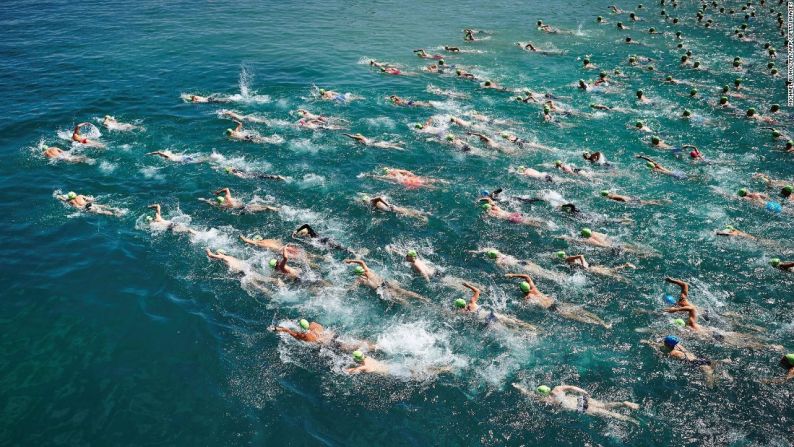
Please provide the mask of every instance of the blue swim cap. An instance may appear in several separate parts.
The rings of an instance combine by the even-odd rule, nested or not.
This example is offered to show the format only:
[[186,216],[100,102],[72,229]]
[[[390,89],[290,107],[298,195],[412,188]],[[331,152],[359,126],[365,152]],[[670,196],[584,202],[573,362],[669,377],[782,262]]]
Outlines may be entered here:
[[664,338],[664,345],[669,348],[672,349],[681,341],[678,337],[671,335],[669,335]]
[[782,205],[779,203],[772,201],[767,202],[765,209],[769,211],[775,213],[781,213],[782,211]]
[[673,296],[668,294],[669,295],[665,295],[664,300],[666,303],[671,304],[671,305],[676,303],[677,301]]
[[481,195],[484,196],[489,196],[490,194],[490,192],[486,190],[481,190]]

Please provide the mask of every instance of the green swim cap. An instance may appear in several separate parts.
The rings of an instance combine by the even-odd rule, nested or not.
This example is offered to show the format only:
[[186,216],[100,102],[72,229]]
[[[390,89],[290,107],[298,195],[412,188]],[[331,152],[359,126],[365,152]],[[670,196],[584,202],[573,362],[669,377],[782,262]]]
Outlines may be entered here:
[[300,327],[304,330],[308,330],[310,326],[309,322],[305,319],[300,319],[299,322]]
[[601,196],[605,197],[609,195],[609,191],[607,190],[602,190],[600,193]]
[[729,86],[727,85],[723,85],[722,90],[724,92],[728,92],[729,90]]
[[536,388],[536,392],[542,395],[547,396],[550,394],[551,390],[551,388],[545,385],[541,385]]
[[258,241],[263,239],[263,237],[261,235],[257,234],[252,237],[252,240],[256,240]]
[[631,63],[635,63],[636,61],[636,57],[632,56],[629,58],[629,62]]
[[77,194],[76,193],[72,191],[67,194],[67,198],[70,200],[73,200],[77,198]]
[[221,196],[217,196],[216,199],[216,201],[220,204],[224,203],[225,201],[225,197]]
[[686,324],[686,323],[683,319],[679,318],[677,318],[672,320],[672,323],[676,326],[680,327],[684,327]]
[[381,171],[384,175],[389,173],[390,171],[390,169],[386,167],[383,167]]
[[787,185],[782,188],[782,192],[783,192],[787,194],[792,194],[794,191],[794,186],[790,185]]
[[589,238],[592,236],[592,232],[591,229],[587,228],[583,228],[580,233],[581,236],[585,238]]
[[225,172],[230,173],[233,171],[233,168],[228,166],[224,168]]
[[555,253],[558,258],[562,259],[566,258],[566,253],[563,251],[558,251]]
[[497,250],[488,250],[486,253],[487,256],[492,259],[496,259],[498,257],[499,253]]
[[326,90],[321,88],[319,90],[319,94],[322,95],[326,93]]
[[509,138],[510,134],[507,132],[501,132],[500,136],[505,139]]
[[729,225],[725,225],[725,230],[731,231],[735,230],[735,227],[733,225],[727,224]]
[[691,89],[690,92],[690,96],[694,96],[697,95],[698,91],[697,89]]
[[230,135],[234,132],[233,131],[232,129],[226,129],[226,132],[225,130],[226,135]]
[[682,114],[684,117],[688,117],[691,116],[691,111],[687,109],[685,109]]
[[739,86],[742,82],[743,81],[739,78],[738,78],[734,80],[734,84],[737,86]]
[[414,126],[414,128],[419,129],[421,129],[425,126],[421,123],[416,123]]
[[364,275],[366,272],[366,271],[362,266],[358,265],[353,269],[353,274],[360,276]]
[[409,250],[406,255],[406,257],[411,258],[416,258],[418,255],[416,251],[414,250]]
[[276,268],[276,267],[278,263],[276,259],[270,259],[268,263],[268,265],[272,268]]
[[754,108],[749,108],[746,113],[748,117],[749,116],[753,116],[756,113],[756,109]]
[[466,307],[466,301],[463,299],[459,298],[454,301],[454,303],[455,307],[459,308],[463,308]]
[[780,265],[781,261],[781,259],[779,258],[771,258],[769,262],[771,266],[776,267],[777,267]]
[[788,353],[790,354],[786,354],[784,357],[790,366],[794,366],[794,353]]
[[487,211],[491,209],[491,204],[487,203],[483,203],[481,206],[481,209],[485,211]]
[[563,164],[562,160],[556,160],[554,164],[556,165],[554,166],[562,166]]
[[355,351],[353,351],[352,356],[354,361],[358,363],[362,363],[364,360],[364,355],[361,351],[357,350]]
[[525,293],[529,293],[531,291],[531,287],[529,283],[525,281],[523,283],[522,281],[519,285],[520,290]]
[[647,167],[650,168],[655,168],[656,165],[653,163],[649,161],[646,164]]
[[668,81],[668,82],[673,80],[672,76],[668,75],[669,76],[666,76],[665,80]]
[[644,127],[644,123],[640,121],[638,121],[635,123],[635,127],[640,128]]
[[743,197],[744,197],[748,194],[748,190],[745,188],[740,188],[737,192],[738,196]]
[[720,100],[720,104],[726,104],[728,102],[728,98],[725,96],[721,96]]
[[153,217],[151,216],[146,216],[146,218],[145,218],[147,222],[151,222],[153,219]]
[[661,142],[660,138],[658,136],[654,136],[651,138],[652,144],[657,145]]
[[550,112],[550,108],[548,106],[544,106],[543,110],[544,114],[548,114]]
[[599,74],[600,79],[601,78],[605,78],[607,77],[607,73],[603,71],[602,70]]
[[776,129],[773,129],[772,134],[774,138],[779,138],[781,136],[781,132]]
[[453,141],[454,139],[454,135],[450,134],[447,134],[445,138],[448,141]]

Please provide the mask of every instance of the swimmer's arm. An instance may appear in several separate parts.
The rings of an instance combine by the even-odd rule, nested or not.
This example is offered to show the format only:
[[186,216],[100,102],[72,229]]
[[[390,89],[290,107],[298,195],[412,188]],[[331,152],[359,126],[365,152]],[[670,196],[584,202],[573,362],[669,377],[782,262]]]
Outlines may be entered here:
[[347,259],[343,261],[348,264],[355,264],[361,266],[365,271],[365,272],[369,273],[369,271],[368,267],[364,261],[360,260],[357,260]]
[[584,263],[586,263],[586,261],[583,255],[573,255],[575,256],[570,256],[565,258],[565,261],[569,263],[574,261],[579,260],[583,262]]
[[688,285],[686,282],[669,277],[668,277],[664,279],[666,280],[664,281],[677,285],[681,288],[681,294],[685,296],[688,296]]
[[785,381],[788,381],[794,379],[794,368],[790,368],[785,378]]
[[206,255],[211,259],[218,259],[223,260],[223,257],[220,255],[212,253],[212,252],[208,247],[206,250]]
[[568,391],[576,393],[585,395],[589,395],[589,392],[576,386],[561,385],[557,387],[555,387],[555,388],[563,392],[568,392]]
[[477,288],[468,283],[464,282],[463,286],[469,289],[473,292],[473,296],[470,300],[470,304],[476,304],[480,296],[481,291]]
[[779,269],[783,269],[785,270],[794,267],[794,262],[782,262],[784,263],[780,263],[778,266]]
[[234,129],[237,133],[237,131],[241,131],[243,127],[243,123],[242,122],[235,119],[232,121],[235,122],[237,125],[235,129]]

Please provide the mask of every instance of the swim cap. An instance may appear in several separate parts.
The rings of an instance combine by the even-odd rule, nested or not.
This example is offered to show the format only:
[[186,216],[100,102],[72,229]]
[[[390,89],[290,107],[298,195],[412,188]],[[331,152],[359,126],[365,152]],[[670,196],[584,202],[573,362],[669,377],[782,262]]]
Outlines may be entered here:
[[643,122],[639,121],[638,120],[635,124],[635,127],[640,128],[644,127],[644,126]]
[[463,308],[466,307],[466,302],[464,299],[460,298],[459,298],[454,301],[454,303],[455,307],[459,308]]
[[727,85],[723,85],[722,90],[724,92],[728,92],[729,90],[729,86]]
[[695,61],[693,64],[693,68],[698,68],[700,66],[700,62],[699,61]]
[[756,112],[755,108],[749,108],[746,113],[747,116],[753,116]]
[[414,126],[414,128],[419,129],[421,129],[425,126],[421,123],[416,123]]
[[580,233],[581,236],[585,238],[589,238],[592,236],[592,232],[591,229],[587,228],[583,228]]
[[531,291],[531,287],[529,283],[525,281],[523,283],[522,281],[519,285],[520,290],[525,293],[529,293]]
[[689,154],[691,158],[698,158],[699,154],[696,150],[694,150],[689,153]]
[[546,106],[544,106],[543,110],[544,114],[548,114],[550,112],[550,108]]
[[305,319],[300,319],[299,322],[300,327],[304,330],[308,330],[310,326],[309,322]]
[[69,200],[73,200],[77,198],[77,194],[74,192],[69,192],[67,195],[67,197]]
[[725,225],[725,229],[731,231],[735,230],[735,227],[731,225]]
[[746,188],[740,188],[737,192],[738,196],[743,197],[745,197],[746,196],[748,192]]
[[484,203],[481,205],[481,209],[485,211],[489,211],[491,208],[491,204],[487,203]]
[[697,89],[691,89],[690,92],[690,96],[694,96],[697,95],[698,92]]
[[276,267],[278,263],[276,259],[270,259],[268,263],[268,264],[271,268],[275,268]]
[[781,191],[781,194],[790,195],[794,192],[794,186],[790,185],[787,185],[783,187]]
[[653,71],[654,69],[655,68],[651,65],[650,64],[647,68],[648,71]]
[[217,196],[219,197],[216,197],[216,201],[220,204],[225,202],[225,198],[221,196]]
[[550,394],[551,390],[548,386],[544,385],[541,385],[536,388],[536,392],[542,395],[547,396]]
[[321,88],[320,90],[319,88],[319,94],[322,95],[326,93],[326,90]]
[[773,201],[768,201],[765,207],[767,211],[772,211],[770,212],[778,213],[782,212],[782,208],[781,204]]
[[672,322],[675,325],[679,327],[683,327],[687,324],[686,323],[683,319],[679,318],[675,319],[673,319]]
[[558,258],[562,259],[566,258],[566,253],[563,251],[558,251],[555,253]]
[[226,129],[226,132],[225,130],[226,135],[230,135],[234,132],[233,131],[232,129]]
[[390,169],[386,167],[383,167],[381,171],[384,175],[389,173],[390,171]]
[[652,168],[652,169],[656,167],[657,166],[653,163],[649,161],[646,164],[646,165],[648,168]]
[[358,265],[353,269],[353,274],[360,276],[364,275],[366,272],[366,271],[362,266]]
[[554,166],[562,166],[563,162],[560,160],[556,160],[554,164],[556,165]]
[[666,303],[671,304],[671,305],[676,303],[678,301],[671,295],[665,295],[664,300]]
[[631,63],[635,63],[636,61],[636,57],[632,56],[629,58],[629,62]]
[[651,138],[652,144],[657,145],[661,142],[660,138],[658,136],[654,136]]
[[603,71],[599,73],[599,77],[602,78],[602,79],[607,77],[607,73]]
[[487,256],[492,259],[496,259],[498,257],[499,253],[497,250],[488,250],[486,253]]
[[774,128],[772,134],[774,138],[777,138],[781,136],[781,132]]
[[439,59],[441,60],[438,60],[438,65],[445,65],[445,61],[443,59]]
[[741,62],[737,60],[733,62],[733,66],[735,67],[739,67],[741,64]]
[[786,144],[786,149],[792,149],[790,148],[794,147],[794,141],[792,140],[788,140]]
[[794,367],[794,353],[785,354],[783,358],[787,361],[789,365]]
[[515,99],[517,101],[523,101],[523,98],[520,96],[516,96]]
[[776,68],[772,68],[770,72],[770,74],[775,75],[779,72],[778,71]]
[[664,345],[669,348],[672,349],[681,341],[678,337],[671,335],[669,335],[664,338]]
[[414,250],[409,250],[406,255],[406,257],[411,258],[416,258],[417,256],[417,252]]
[[233,171],[233,168],[228,166],[224,168],[225,172],[230,173]]
[[515,169],[518,171],[522,171],[526,170],[526,167],[522,165],[520,165]]
[[687,61],[688,57],[685,55],[681,56],[681,59],[680,59],[682,63]]
[[626,37],[625,40],[628,44],[629,41],[630,43],[632,39],[630,38],[632,37]]
[[583,60],[583,64],[585,64],[585,65],[590,63],[590,59],[588,58],[584,58]]
[[353,351],[352,356],[354,361],[358,363],[362,363],[364,360],[364,355],[361,351],[357,350],[355,351]]
[[484,83],[485,86],[491,86],[491,82],[490,80],[486,80]]
[[691,116],[691,111],[687,109],[685,109],[682,114],[684,117],[688,117]]
[[146,216],[146,220],[147,222],[151,222],[153,219],[153,217],[151,216]]
[[673,80],[672,76],[668,75],[669,76],[666,76],[665,80],[668,81],[668,82]]
[[605,197],[609,195],[609,191],[607,190],[602,190],[600,193],[601,196]]
[[781,259],[779,258],[772,258],[769,262],[771,266],[776,267],[778,267],[781,262]]
[[506,139],[509,138],[510,134],[507,132],[502,132],[500,135],[501,137]]
[[599,22],[601,22],[603,20],[602,16],[599,16],[595,19]]
[[453,141],[454,139],[454,135],[450,134],[447,134],[445,138],[448,141]]
[[738,78],[734,80],[734,84],[737,86],[739,86],[742,82],[743,81],[739,78]]
[[720,100],[720,104],[726,104],[728,102],[728,98],[725,96],[721,96]]
[[252,237],[252,240],[261,240],[264,238],[261,235],[257,234]]
[[644,92],[641,90],[637,90],[636,93],[636,95],[638,98],[643,96]]
[[656,32],[655,27],[654,29],[653,27],[649,29],[650,34],[651,33],[655,33]]

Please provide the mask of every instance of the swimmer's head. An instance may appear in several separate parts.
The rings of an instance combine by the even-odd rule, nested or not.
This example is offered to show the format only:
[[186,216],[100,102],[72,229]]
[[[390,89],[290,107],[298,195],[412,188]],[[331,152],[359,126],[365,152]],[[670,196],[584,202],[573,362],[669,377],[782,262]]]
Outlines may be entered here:
[[626,43],[630,43],[632,40],[632,38],[630,37],[626,37],[625,40]]
[[661,141],[659,137],[657,136],[652,136],[651,141],[653,145],[659,145]]
[[542,20],[538,20],[537,22],[537,26],[542,26],[543,24]]
[[484,83],[485,86],[488,87],[492,85],[492,82],[490,80],[486,80]]
[[441,66],[445,65],[445,61],[443,59],[439,59],[437,63],[440,67]]
[[794,367],[794,353],[790,353],[785,355],[781,358],[781,366],[782,366],[788,369]]
[[583,228],[580,233],[580,235],[584,238],[589,238],[592,236],[592,232],[591,229],[587,228]]
[[587,65],[591,62],[589,58],[584,58],[583,61],[583,65]]
[[685,117],[690,117],[691,115],[692,114],[690,110],[686,109],[682,112],[682,116]]
[[667,75],[665,79],[667,82],[671,82],[673,79],[673,77],[669,75]]
[[483,203],[480,207],[482,210],[487,212],[488,211],[491,209],[492,205],[488,203]]
[[561,160],[557,160],[554,162],[555,166],[555,167],[559,167],[563,165],[563,162]]
[[586,152],[582,152],[584,153],[582,154],[585,159],[589,159],[591,155],[592,154],[588,151],[584,151]]
[[496,250],[491,249],[486,252],[487,257],[491,259],[497,259],[499,255],[499,252]]
[[414,126],[414,128],[418,129],[422,129],[424,128],[424,124],[420,123],[416,123]]
[[669,335],[664,338],[664,345],[670,349],[673,349],[680,342],[679,338],[673,335]]
[[642,98],[644,94],[643,90],[637,90],[635,94],[636,94],[637,98]]
[[500,136],[504,139],[508,139],[510,137],[510,133],[508,132],[501,132]]
[[649,30],[650,33],[655,33],[656,31],[656,29],[652,27]]
[[233,172],[233,168],[228,166],[224,168],[225,172],[227,173],[231,173]]
[[276,268],[276,267],[278,263],[276,259],[270,259],[268,263],[269,267],[272,268]]
[[557,251],[555,254],[557,258],[561,259],[565,259],[566,257],[566,252],[564,251]]
[[216,201],[220,204],[224,203],[225,201],[225,197],[221,196],[217,196],[216,199]]
[[447,134],[445,137],[446,140],[449,141],[453,141],[455,138],[453,134]]
[[361,276],[365,274],[366,272],[366,271],[362,266],[358,265],[353,269],[353,274],[357,276]]
[[596,20],[599,24],[600,23],[603,21],[603,17],[601,16],[597,16]]
[[696,96],[698,92],[698,90],[693,88],[693,89],[690,90],[690,96]]
[[254,240],[258,241],[263,239],[263,237],[261,235],[257,234],[252,237],[252,240]]
[[784,197],[789,197],[794,191],[794,185],[785,185],[781,190],[781,191],[780,195]]
[[740,78],[738,78],[734,80],[734,84],[737,88],[738,87],[741,85],[742,81]]
[[321,88],[318,91],[320,95],[324,95],[326,92],[326,90]]
[[458,69],[456,69],[456,73],[459,77],[462,73],[462,70]]
[[750,117],[754,116],[756,112],[756,109],[751,107],[751,108],[748,109],[746,113],[747,116]]
[[694,159],[699,157],[699,152],[695,150],[694,150],[689,153],[690,157]]
[[635,127],[638,128],[642,128],[644,127],[644,123],[640,121],[638,121],[635,123]]
[[737,191],[737,195],[740,197],[744,197],[747,196],[748,192],[749,191],[745,188],[741,188]]
[[549,114],[551,110],[548,106],[544,106],[543,111],[544,115],[548,115]]
[[466,301],[463,299],[459,298],[454,301],[454,303],[455,307],[461,309],[466,307]]
[[635,56],[631,56],[629,59],[629,63],[633,64],[637,62],[637,60]]
[[385,167],[383,168],[382,168],[381,172],[384,176],[385,175],[389,174],[390,170],[389,168]]
[[418,254],[415,250],[409,250],[406,254],[406,258],[409,260],[414,260],[417,258]]
[[699,68],[700,64],[700,62],[699,61],[695,61],[693,64],[693,68]]
[[536,392],[541,395],[544,396],[548,396],[551,392],[551,388],[545,385],[541,385],[536,388]]
[[586,85],[585,81],[583,79],[579,79],[578,82],[578,84],[579,86],[584,88]]
[[727,85],[723,85],[722,87],[722,91],[723,93],[727,93],[729,90],[729,86]]
[[601,192],[600,190],[600,195],[604,197],[607,197],[609,195],[609,191],[607,190],[602,190]]
[[531,286],[528,282],[524,281],[525,282],[521,282],[519,285],[520,290],[524,293],[529,293],[531,290]]
[[353,360],[357,363],[363,363],[365,358],[364,354],[361,351],[357,350],[352,352],[352,356]]
[[310,327],[310,326],[309,322],[305,319],[300,319],[299,322],[300,327],[305,331],[307,331]]
[[652,162],[648,161],[646,164],[647,167],[652,169],[656,167],[656,165]]
[[66,196],[68,200],[73,200],[77,198],[77,194],[75,192],[71,191],[69,192],[68,192],[67,196]]
[[775,113],[779,111],[780,110],[780,106],[777,104],[772,104],[770,108],[770,112],[773,113]]
[[772,134],[773,138],[778,138],[782,135],[780,131],[776,129],[773,129]]
[[725,96],[721,96],[719,102],[722,106],[723,105],[728,103],[728,98]]
[[226,135],[228,136],[232,135],[233,131],[232,129],[228,128],[227,128],[225,132]]
[[774,267],[778,267],[782,261],[781,260],[780,258],[772,258],[771,260],[770,258],[769,264]]

